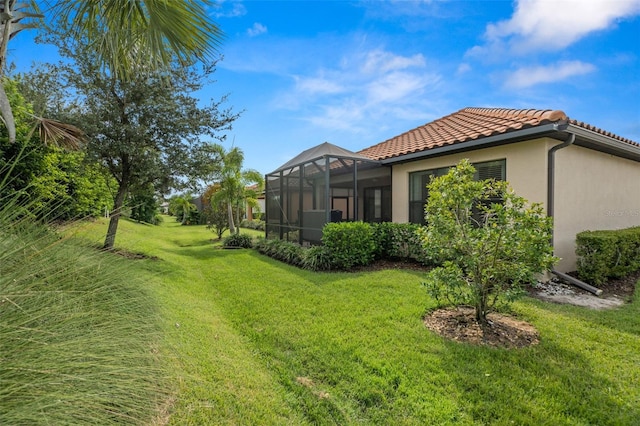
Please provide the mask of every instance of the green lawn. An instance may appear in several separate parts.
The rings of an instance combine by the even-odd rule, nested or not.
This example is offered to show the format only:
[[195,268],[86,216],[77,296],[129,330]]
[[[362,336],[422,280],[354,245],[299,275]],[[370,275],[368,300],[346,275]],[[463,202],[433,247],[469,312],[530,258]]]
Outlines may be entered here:
[[[640,423],[640,301],[606,312],[551,304],[528,298],[514,304],[514,313],[538,327],[542,343],[526,349],[504,350],[449,342],[424,328],[421,317],[435,305],[421,286],[421,274],[414,271],[387,271],[352,273],[316,273],[293,268],[249,250],[223,250],[204,226],[184,227],[167,217],[160,227],[121,221],[115,246],[159,258],[133,261],[136,273],[160,306],[164,332],[161,352],[172,387],[165,407],[170,424],[406,424],[631,425]],[[106,221],[85,224],[80,233],[97,241],[104,237]]]

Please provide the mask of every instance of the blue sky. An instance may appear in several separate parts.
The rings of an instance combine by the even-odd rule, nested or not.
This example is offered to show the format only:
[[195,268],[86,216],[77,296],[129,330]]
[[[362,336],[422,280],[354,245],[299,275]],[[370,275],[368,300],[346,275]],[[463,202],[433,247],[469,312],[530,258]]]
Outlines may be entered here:
[[[223,1],[208,11],[226,35],[220,51],[224,56],[215,75],[217,82],[202,93],[203,100],[229,94],[229,106],[244,111],[228,134],[227,146],[236,145],[245,151],[245,166],[264,173],[272,171],[303,150],[327,141],[355,152],[468,106],[485,107],[561,109],[571,117],[640,142],[640,0],[576,1],[522,0],[508,1]],[[22,69],[36,57],[50,60],[39,46],[29,54],[10,58]],[[30,43],[25,31],[14,42]]]

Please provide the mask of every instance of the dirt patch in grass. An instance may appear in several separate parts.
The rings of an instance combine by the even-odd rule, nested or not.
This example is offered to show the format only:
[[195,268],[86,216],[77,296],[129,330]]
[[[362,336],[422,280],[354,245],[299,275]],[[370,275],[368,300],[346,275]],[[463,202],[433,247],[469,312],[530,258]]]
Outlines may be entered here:
[[118,255],[127,259],[136,260],[150,259],[153,260],[159,260],[159,257],[155,256],[151,256],[144,253],[134,252],[121,248],[105,249],[101,246],[96,246],[97,250],[112,253]]
[[424,323],[427,328],[442,336],[455,341],[478,345],[506,348],[521,348],[531,346],[539,343],[539,333],[531,324],[500,313],[490,313],[486,318],[490,321],[486,326],[482,326],[476,321],[474,308],[468,307],[438,309],[425,316]]

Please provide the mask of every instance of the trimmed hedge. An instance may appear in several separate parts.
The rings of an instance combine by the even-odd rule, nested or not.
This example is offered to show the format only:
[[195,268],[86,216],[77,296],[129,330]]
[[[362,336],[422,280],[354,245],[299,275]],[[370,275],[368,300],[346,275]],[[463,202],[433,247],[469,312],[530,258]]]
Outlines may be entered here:
[[423,237],[420,233],[421,226],[414,224],[401,224],[386,222],[375,224],[371,224],[360,222],[340,222],[324,225],[322,240],[324,245],[305,248],[294,242],[276,239],[259,239],[255,246],[260,253],[292,265],[316,271],[326,271],[338,269],[348,270],[355,266],[366,266],[376,259],[408,260],[416,261],[429,266],[432,262],[423,245]]
[[611,278],[621,278],[640,269],[640,227],[634,227],[620,230],[604,231],[585,231],[576,235],[576,254],[578,255],[577,270],[579,278],[594,285],[601,285]]
[[382,222],[372,225],[376,247],[375,253],[375,257],[379,259],[408,260],[413,260],[425,264],[430,263],[423,242],[423,238],[418,232],[421,228],[419,224],[405,223]]
[[332,259],[332,263],[336,268],[347,270],[355,266],[362,266],[370,264],[374,258],[376,247],[373,231],[370,224],[362,222],[342,222],[338,223],[329,223],[325,225],[323,229],[322,242],[329,252]]

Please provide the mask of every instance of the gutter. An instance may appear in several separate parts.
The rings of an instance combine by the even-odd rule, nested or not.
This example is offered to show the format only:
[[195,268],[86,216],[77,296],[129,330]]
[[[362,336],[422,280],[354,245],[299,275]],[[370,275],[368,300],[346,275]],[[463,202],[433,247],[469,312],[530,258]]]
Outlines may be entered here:
[[[574,133],[570,133],[569,138],[564,142],[562,144],[556,145],[549,149],[548,154],[548,165],[547,188],[547,216],[552,218],[554,217],[555,183],[555,153],[559,150],[567,147],[571,145],[575,142],[576,137]],[[552,232],[551,240],[551,244],[553,244],[553,234]]]
[[[574,143],[576,139],[576,134],[571,132],[568,139],[564,142],[558,145],[551,147],[548,152],[548,167],[547,190],[547,216],[552,218],[554,217],[555,197],[555,153],[561,149],[568,147]],[[582,289],[590,292],[598,296],[602,295],[602,290],[590,285],[567,274],[552,269],[551,272],[563,280]],[[550,242],[553,247],[554,242],[554,227],[552,227]]]
[[[563,130],[576,135],[581,140],[576,144],[625,158],[635,161],[640,162],[640,146],[624,142],[578,126],[569,123]],[[595,143],[589,143],[585,141],[592,141]]]

